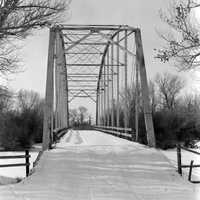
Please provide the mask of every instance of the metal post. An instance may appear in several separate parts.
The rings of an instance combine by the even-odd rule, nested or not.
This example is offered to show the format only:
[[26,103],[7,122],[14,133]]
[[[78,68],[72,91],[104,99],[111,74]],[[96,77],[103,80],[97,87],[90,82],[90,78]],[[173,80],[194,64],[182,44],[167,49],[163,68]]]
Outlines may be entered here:
[[138,75],[139,71],[138,71],[139,69],[138,62],[136,62],[136,77],[135,92],[135,125],[136,137],[136,141],[139,142],[139,82],[138,77],[139,73]]
[[56,68],[58,71],[58,85],[59,106],[59,114],[60,126],[61,128],[68,127],[68,104],[67,83],[67,70],[65,66],[66,62],[65,58],[64,43],[62,39],[62,34],[58,31],[57,30],[56,37]]
[[99,97],[98,104],[98,125],[101,125],[101,88],[99,88],[99,94],[98,99]]
[[[124,120],[124,127],[127,128],[128,126],[128,102],[127,104],[128,100],[128,94],[127,96],[128,92],[127,94],[128,90],[127,92],[128,84],[127,72],[128,68],[127,70],[128,60],[128,55],[126,50],[124,53],[124,65],[125,63],[124,70],[125,74],[124,75],[125,81],[124,79],[125,83],[124,81],[125,85],[125,105]],[[128,38],[127,34],[127,30],[125,30],[125,34],[124,43],[125,48],[127,51],[127,42],[128,44],[127,36]]]
[[110,86],[109,81],[110,83],[109,78],[110,78],[109,73],[110,75],[109,64],[110,64],[109,59],[110,55],[109,57],[109,50],[108,48],[107,55],[107,126],[110,126],[110,94],[109,96],[110,92],[109,84]]
[[105,125],[105,104],[104,101],[105,103],[104,99],[105,97],[104,88],[105,90],[104,86],[105,88],[104,83],[104,78],[103,76],[101,82],[102,80],[102,115],[103,125]]
[[103,107],[104,103],[103,92],[103,83],[101,78],[101,84],[100,82],[101,88],[101,122],[102,120],[101,125],[104,125],[103,117],[104,115],[104,111]]
[[[117,117],[117,127],[121,126],[120,125],[119,120],[119,69],[120,55],[120,50],[118,45],[117,48],[117,103],[116,101],[117,107],[117,115],[116,113]],[[118,32],[117,39],[117,43],[119,43],[119,34]]]
[[114,79],[113,81],[114,77],[114,66],[113,68],[114,60],[114,52],[113,43],[111,46],[111,126],[114,127]]
[[58,73],[59,75],[58,69],[59,68],[55,67],[55,99],[56,103],[55,108],[56,106],[55,111],[55,128],[59,128],[59,80],[58,80],[59,78]]
[[98,118],[99,112],[98,107],[99,107],[98,103],[99,105],[99,91],[98,89],[96,96],[96,125],[98,125],[98,120],[99,116]]
[[62,106],[61,101],[62,103],[61,88],[61,68],[60,47],[60,43],[59,34],[57,30],[56,35],[56,52],[55,56],[56,60],[55,71],[56,74],[55,75],[56,81],[55,79],[56,95],[56,102],[57,110],[56,108],[57,112],[57,128],[61,128],[62,126],[62,121],[61,123],[62,117],[62,113],[61,115],[62,110]]
[[54,88],[54,64],[53,59],[54,61],[55,40],[55,29],[50,29],[49,41],[48,60],[47,70],[46,89],[45,100],[44,113],[43,132],[43,150],[47,150],[50,146],[51,148],[51,141],[53,137],[53,110]]
[[101,86],[100,84],[99,91],[99,125],[102,125],[101,118],[102,113],[101,112],[101,106],[102,102],[101,99],[102,101],[101,96]]
[[67,77],[68,77],[67,75],[68,71],[67,73],[66,58],[65,49],[63,36],[64,35],[60,34],[61,40],[62,55],[63,63],[62,67],[63,75],[63,86],[64,100],[63,98],[64,102],[63,101],[64,105],[64,125],[65,127],[69,127],[69,113],[68,96],[68,82]]
[[136,29],[135,32],[136,51],[136,62],[138,62],[140,74],[141,88],[143,104],[144,112],[145,124],[146,128],[148,145],[152,147],[156,147],[156,143],[155,138],[154,129],[152,116],[152,112],[150,106],[149,98],[149,94],[147,78],[145,64],[143,49],[140,29]]
[[104,83],[103,81],[104,91],[104,104],[105,110],[104,117],[105,119],[104,126],[108,125],[107,124],[107,107],[106,100],[107,94],[107,90],[106,86],[107,88],[106,83],[106,73],[105,64],[103,67],[103,73],[104,73],[103,77]]
[[[103,116],[104,120],[104,127],[106,124],[106,83],[105,74],[102,78],[103,82],[103,100],[104,114],[104,118]],[[102,67],[105,69],[105,66]]]

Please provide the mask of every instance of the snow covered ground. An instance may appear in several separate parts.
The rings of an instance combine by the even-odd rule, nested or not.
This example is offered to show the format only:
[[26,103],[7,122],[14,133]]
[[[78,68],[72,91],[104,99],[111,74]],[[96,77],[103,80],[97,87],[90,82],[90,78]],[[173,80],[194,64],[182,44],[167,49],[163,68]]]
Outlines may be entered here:
[[36,168],[36,172],[28,178],[18,184],[5,186],[0,186],[0,200],[90,200],[200,200],[200,188],[196,187],[179,176],[174,168],[168,161],[168,160],[160,151],[135,143],[96,131],[69,131],[57,145],[55,149],[44,152],[39,163]]
[[[182,160],[182,164],[186,165],[190,165],[191,160],[194,160],[194,164],[200,164],[200,155],[197,155],[187,151],[183,150],[181,150]],[[169,149],[171,150],[160,151],[169,159],[173,166],[177,168],[177,154],[176,149]],[[194,168],[192,172],[192,180],[196,181],[200,181],[200,168]],[[189,171],[189,168],[185,168],[187,169],[183,169],[184,177],[187,179]],[[194,149],[194,151],[196,151],[200,152],[200,150],[198,149]],[[199,185],[200,187],[200,184]]]
[[[0,168],[0,176],[3,176],[13,178],[24,178],[26,175],[25,166],[21,166],[23,167],[12,167]],[[21,163],[25,163],[25,158],[19,159],[0,159],[0,164],[6,164]],[[26,153],[24,152],[0,152],[0,156],[22,155]],[[33,163],[35,160],[38,154],[38,152],[30,152],[31,157],[30,158],[30,169],[32,169],[33,165]]]

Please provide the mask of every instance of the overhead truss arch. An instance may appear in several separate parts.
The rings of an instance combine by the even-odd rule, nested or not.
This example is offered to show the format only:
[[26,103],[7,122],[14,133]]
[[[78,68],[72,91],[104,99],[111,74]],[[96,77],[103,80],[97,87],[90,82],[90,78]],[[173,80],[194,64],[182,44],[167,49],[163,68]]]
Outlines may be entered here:
[[[69,105],[75,98],[90,98],[96,105],[96,124],[107,126],[120,126],[129,127],[128,117],[128,96],[129,90],[137,85],[138,88],[141,84],[142,99],[147,133],[147,139],[150,146],[155,146],[155,139],[151,111],[149,103],[148,88],[140,30],[126,25],[58,25],[50,29],[49,51],[47,71],[46,92],[46,103],[44,116],[43,141],[43,150],[50,147],[53,129],[56,129],[70,126],[69,113]],[[124,123],[120,122],[119,112],[120,106],[120,100],[124,102],[123,113]],[[132,77],[138,68],[140,84],[135,84]],[[132,66],[130,60],[135,60]],[[138,130],[136,130],[136,135],[139,135]],[[130,49],[134,43],[134,49]],[[139,123],[136,118],[135,124]]]

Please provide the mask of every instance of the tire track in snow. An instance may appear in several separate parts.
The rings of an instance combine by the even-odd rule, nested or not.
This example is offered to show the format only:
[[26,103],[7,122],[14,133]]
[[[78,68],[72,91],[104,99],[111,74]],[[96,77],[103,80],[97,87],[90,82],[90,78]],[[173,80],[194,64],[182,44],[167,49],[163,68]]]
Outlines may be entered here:
[[71,132],[70,132],[68,137],[66,138],[65,142],[68,143],[73,144],[77,144],[78,145],[83,143],[83,140],[81,136],[80,137],[80,132],[79,131],[75,131],[71,130]]

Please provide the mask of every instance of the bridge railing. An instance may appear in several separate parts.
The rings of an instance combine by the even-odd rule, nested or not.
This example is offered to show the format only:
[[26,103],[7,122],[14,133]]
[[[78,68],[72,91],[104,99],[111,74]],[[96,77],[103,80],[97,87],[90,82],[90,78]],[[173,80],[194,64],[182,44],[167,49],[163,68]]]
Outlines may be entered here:
[[182,162],[182,153],[181,155],[182,150],[181,152],[182,149],[189,152],[200,156],[200,152],[197,152],[195,151],[182,146],[179,143],[177,146],[177,160],[178,172],[181,176],[182,174],[182,168],[189,168],[188,182],[189,181],[193,183],[200,183],[200,181],[193,181],[191,180],[192,174],[192,172],[193,168],[197,168],[200,167],[200,164],[195,164],[197,165],[192,164],[194,163],[194,160],[191,160],[190,165],[183,165]]
[[70,127],[65,127],[63,128],[58,128],[53,130],[53,141],[54,143],[58,141],[66,132],[69,128]]
[[135,139],[135,135],[134,131],[130,128],[115,127],[109,126],[91,126],[96,130],[101,131],[107,133],[117,136],[121,138],[124,138],[129,140],[133,140]]

